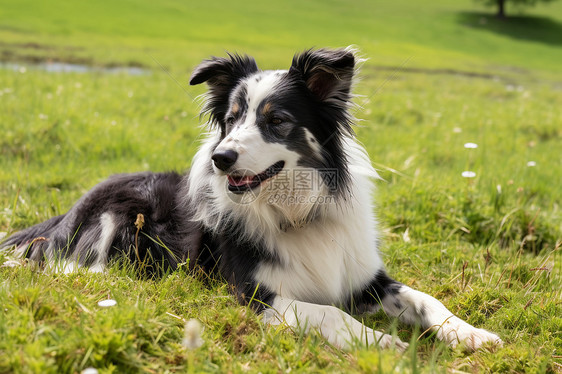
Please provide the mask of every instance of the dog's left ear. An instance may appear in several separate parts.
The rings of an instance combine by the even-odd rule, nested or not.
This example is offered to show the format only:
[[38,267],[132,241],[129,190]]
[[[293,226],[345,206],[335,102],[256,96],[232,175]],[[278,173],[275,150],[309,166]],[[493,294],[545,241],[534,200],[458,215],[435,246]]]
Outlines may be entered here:
[[299,75],[304,81],[307,87],[319,100],[324,101],[336,100],[341,103],[349,101],[352,81],[355,67],[355,56],[351,51],[344,49],[334,50],[320,49],[318,50],[308,50],[300,54],[294,56],[289,73]]

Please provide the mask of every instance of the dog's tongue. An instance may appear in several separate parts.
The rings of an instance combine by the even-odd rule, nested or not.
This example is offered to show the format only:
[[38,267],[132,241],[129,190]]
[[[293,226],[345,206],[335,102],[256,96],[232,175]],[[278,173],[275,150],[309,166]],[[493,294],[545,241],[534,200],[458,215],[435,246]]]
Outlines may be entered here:
[[228,176],[228,180],[230,185],[238,187],[248,185],[252,183],[254,178],[254,176],[250,176],[236,177]]

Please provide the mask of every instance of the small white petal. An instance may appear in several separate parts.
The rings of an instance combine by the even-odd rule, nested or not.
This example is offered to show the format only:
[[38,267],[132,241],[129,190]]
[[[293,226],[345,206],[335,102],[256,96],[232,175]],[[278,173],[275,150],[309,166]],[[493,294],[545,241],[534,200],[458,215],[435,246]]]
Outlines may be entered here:
[[110,299],[105,299],[107,300],[102,300],[98,302],[98,306],[103,307],[111,307],[116,305],[117,304],[116,300]]
[[83,374],[98,374],[98,370],[96,368],[90,367],[85,369],[80,373]]
[[464,147],[468,149],[473,149],[478,148],[478,145],[475,143],[469,142],[464,144]]
[[200,347],[204,342],[201,336],[203,331],[203,327],[200,322],[196,319],[190,319],[185,325],[185,336],[183,340],[183,344],[187,349],[192,350]]
[[403,234],[402,237],[404,242],[410,242],[411,240],[409,236],[409,228],[407,228]]
[[529,161],[528,163],[527,161],[527,166],[530,167],[534,167],[536,166],[536,162],[534,161]]
[[469,178],[474,178],[476,175],[476,173],[472,171],[463,171],[462,173],[462,177]]

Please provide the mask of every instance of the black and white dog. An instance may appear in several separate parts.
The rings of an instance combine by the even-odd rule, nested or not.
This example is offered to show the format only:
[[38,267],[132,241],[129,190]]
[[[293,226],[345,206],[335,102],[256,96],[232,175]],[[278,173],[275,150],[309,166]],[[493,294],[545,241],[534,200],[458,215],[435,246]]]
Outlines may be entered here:
[[406,343],[366,326],[338,307],[359,313],[374,312],[382,308],[388,315],[435,332],[437,337],[454,346],[463,341],[473,350],[488,342],[502,344],[497,335],[470,325],[454,315],[433,297],[412,289],[390,278],[385,271],[378,249],[380,244],[372,204],[372,179],[377,177],[365,150],[353,137],[351,109],[351,89],[357,58],[351,49],[331,50],[309,50],[295,56],[289,70],[261,71],[251,57],[235,55],[203,61],[193,72],[190,84],[208,83],[203,112],[208,114],[210,133],[193,159],[192,168],[186,176],[173,173],[143,173],[114,176],[90,190],[67,213],[14,234],[2,244],[15,250],[16,255],[44,263],[60,262],[65,271],[82,266],[101,272],[113,258],[124,256],[147,269],[174,269],[181,263],[189,261],[190,267],[198,266],[209,272],[218,271],[232,286],[233,291],[242,303],[249,303],[272,324],[285,323],[297,329],[316,329],[333,345],[346,348],[356,340],[383,347],[407,348]]

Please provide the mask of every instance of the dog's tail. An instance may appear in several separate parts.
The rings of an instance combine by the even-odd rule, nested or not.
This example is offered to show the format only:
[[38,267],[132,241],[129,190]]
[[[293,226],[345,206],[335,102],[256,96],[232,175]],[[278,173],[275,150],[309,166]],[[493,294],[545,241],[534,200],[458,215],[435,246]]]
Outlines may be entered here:
[[38,224],[15,233],[11,235],[4,240],[0,242],[0,251],[5,251],[13,249],[15,257],[22,258],[29,258],[37,261],[41,261],[50,245],[52,247],[53,233],[55,229],[66,215],[60,215]]

